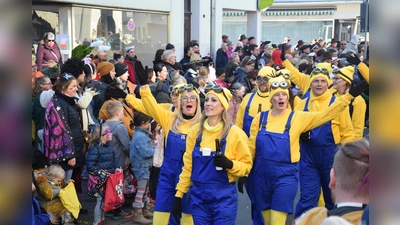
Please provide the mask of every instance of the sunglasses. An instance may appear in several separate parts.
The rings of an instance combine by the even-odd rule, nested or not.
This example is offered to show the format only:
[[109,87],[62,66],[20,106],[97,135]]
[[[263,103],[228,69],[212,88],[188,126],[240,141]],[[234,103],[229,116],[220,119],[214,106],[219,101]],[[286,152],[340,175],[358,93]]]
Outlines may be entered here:
[[284,89],[288,89],[289,85],[287,82],[282,81],[282,82],[275,81],[270,84],[270,88],[275,89],[279,88],[279,87]]
[[207,85],[206,85],[204,89],[206,94],[211,91],[213,91],[217,93],[222,93],[228,102],[229,102],[229,101],[223,90],[222,86],[221,85],[217,85],[209,84]]
[[181,99],[182,102],[188,102],[190,99],[190,102],[195,102],[197,100],[196,96],[192,95],[190,97],[186,96],[182,96]]
[[170,94],[176,94],[174,95],[182,94],[186,89],[186,91],[190,91],[195,90],[193,84],[185,84],[185,85],[177,87],[170,86],[169,89]]
[[47,40],[47,42],[55,42],[55,40]]
[[259,83],[265,83],[269,81],[269,80],[268,76],[258,76],[260,75],[256,76],[256,81]]
[[279,72],[278,71],[277,76],[281,76],[286,79],[290,79],[290,74],[288,73]]
[[328,69],[324,68],[321,68],[317,67],[315,68],[314,68],[311,75],[315,75],[321,73],[326,75],[329,76],[329,72]]

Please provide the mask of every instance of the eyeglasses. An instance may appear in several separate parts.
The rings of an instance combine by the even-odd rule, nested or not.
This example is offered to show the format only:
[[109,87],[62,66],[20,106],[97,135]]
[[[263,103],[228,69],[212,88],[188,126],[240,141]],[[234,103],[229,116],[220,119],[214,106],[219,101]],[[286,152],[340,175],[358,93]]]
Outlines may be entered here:
[[269,80],[268,76],[258,76],[260,75],[256,76],[256,81],[259,83],[265,83],[269,81]]
[[285,89],[287,89],[289,86],[290,85],[286,82],[282,81],[282,82],[275,81],[270,84],[270,88],[275,89],[280,88],[278,87]]
[[341,43],[341,45],[348,45],[345,43]]
[[185,85],[177,87],[171,86],[169,88],[169,92],[172,94],[176,94],[174,95],[182,94],[186,89],[186,91],[190,91],[195,90],[193,84],[185,84]]
[[280,72],[277,73],[277,76],[281,76],[286,79],[290,79],[290,74],[288,73],[284,73],[280,71]]
[[47,40],[47,42],[55,42],[55,40]]
[[324,68],[321,68],[317,67],[315,68],[314,68],[311,75],[315,75],[321,73],[326,75],[329,76],[329,72],[328,69]]
[[332,77],[331,80],[335,82],[338,81],[339,83],[342,79],[343,78],[337,77]]
[[190,97],[186,96],[182,96],[181,99],[182,102],[188,102],[190,99],[190,102],[195,102],[197,100],[196,96],[192,95]]
[[223,90],[222,86],[221,85],[217,85],[210,84],[206,85],[204,89],[206,94],[207,93],[210,91],[213,91],[217,93],[222,93],[228,102],[229,102],[229,101]]

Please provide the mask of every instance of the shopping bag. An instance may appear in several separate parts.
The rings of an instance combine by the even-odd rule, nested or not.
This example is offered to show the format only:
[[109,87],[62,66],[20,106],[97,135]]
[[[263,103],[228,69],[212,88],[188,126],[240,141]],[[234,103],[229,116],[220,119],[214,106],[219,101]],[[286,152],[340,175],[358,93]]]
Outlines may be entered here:
[[160,168],[158,167],[153,166],[152,168],[151,166],[150,172],[149,185],[149,189],[150,195],[153,200],[156,200],[156,191],[157,189],[159,176],[160,172]]
[[75,186],[73,182],[69,182],[69,183],[67,186],[60,190],[59,196],[61,201],[63,205],[73,216],[76,220],[78,218],[80,210],[82,207],[77,196]]
[[43,214],[42,215],[40,206],[38,202],[35,198],[32,198],[32,225],[46,225],[48,224],[50,220],[50,216],[47,214]]
[[107,179],[105,192],[104,203],[103,211],[107,212],[110,211],[120,208],[123,206],[125,200],[123,190],[124,178],[122,170],[117,170],[114,174],[110,174]]

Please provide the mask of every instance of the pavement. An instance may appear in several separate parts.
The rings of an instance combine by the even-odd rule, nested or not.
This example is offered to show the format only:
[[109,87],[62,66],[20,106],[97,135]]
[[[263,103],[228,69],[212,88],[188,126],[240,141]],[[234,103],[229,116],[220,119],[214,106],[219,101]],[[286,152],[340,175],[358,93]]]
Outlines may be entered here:
[[[238,192],[238,208],[237,217],[235,225],[252,225],[251,214],[251,206],[250,201],[246,192],[242,194]],[[82,208],[89,210],[87,214],[80,214],[78,220],[77,220],[80,225],[92,225],[94,216],[93,211],[95,207],[96,203],[96,198],[92,198],[85,193],[83,194],[79,194],[78,196],[80,200]],[[128,225],[126,224],[135,225],[132,223],[132,219],[123,219],[115,220],[111,218],[106,218],[107,225],[122,225],[120,224]],[[123,209],[128,212],[133,211],[132,204],[134,201],[134,197],[127,197],[124,204]],[[286,225],[289,225],[293,218],[293,214],[289,214],[287,220]],[[86,190],[87,180],[82,180],[82,185],[84,190]],[[297,203],[299,197],[299,193],[298,193],[294,202]],[[149,211],[153,212],[153,208]]]

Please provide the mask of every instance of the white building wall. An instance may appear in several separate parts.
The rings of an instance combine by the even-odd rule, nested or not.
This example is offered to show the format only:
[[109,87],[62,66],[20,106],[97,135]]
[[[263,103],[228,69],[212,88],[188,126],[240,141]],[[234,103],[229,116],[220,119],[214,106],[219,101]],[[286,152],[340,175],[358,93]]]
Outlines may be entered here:
[[178,61],[183,57],[184,39],[184,0],[170,0],[171,8],[169,19],[169,43],[172,43],[175,47],[175,52],[177,61]]

